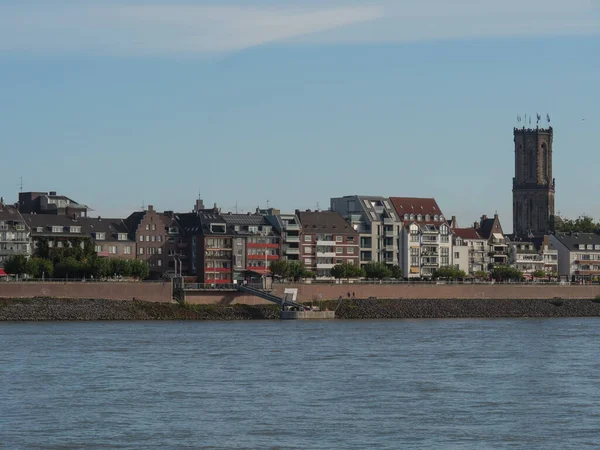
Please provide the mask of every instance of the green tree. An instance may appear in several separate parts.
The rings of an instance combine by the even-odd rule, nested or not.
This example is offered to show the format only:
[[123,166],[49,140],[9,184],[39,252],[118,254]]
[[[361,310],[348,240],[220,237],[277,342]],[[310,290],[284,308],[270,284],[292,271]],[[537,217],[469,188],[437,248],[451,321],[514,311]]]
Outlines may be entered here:
[[537,270],[533,272],[533,276],[536,278],[544,278],[548,275],[542,270]]
[[493,268],[491,274],[492,278],[498,281],[505,281],[510,280],[519,281],[523,279],[524,277],[522,272],[513,267],[504,265],[500,265]]
[[269,269],[272,275],[280,277],[284,279],[289,276],[290,268],[288,262],[283,260],[279,260],[277,261],[272,261],[270,265]]
[[403,278],[403,274],[401,269],[398,265],[394,265],[391,270],[392,270],[392,278],[398,279],[402,279]]
[[346,278],[357,278],[366,276],[363,270],[359,265],[344,263],[343,264],[339,264],[335,266],[331,269],[331,275],[337,279]]
[[129,260],[118,258],[110,258],[110,273],[118,276],[127,277],[131,277],[131,265]]
[[29,258],[25,265],[26,273],[34,278],[51,277],[53,273],[53,266],[51,261],[41,258]]
[[488,272],[484,271],[476,271],[474,274],[475,278],[480,279],[488,279],[489,277],[489,276]]
[[146,261],[138,260],[131,260],[131,276],[138,279],[142,280],[147,278],[150,273],[150,269],[148,264]]
[[382,279],[391,278],[393,274],[392,270],[384,263],[380,262],[370,262],[364,266],[365,274],[367,278],[378,279]]
[[451,266],[443,266],[435,270],[432,277],[434,279],[460,279],[466,277],[466,273],[463,271]]
[[112,275],[111,264],[110,259],[103,257],[97,257],[92,260],[91,269],[91,273],[94,277],[101,278],[108,277]]
[[54,273],[56,277],[61,278],[78,278],[83,276],[83,269],[81,262],[74,258],[75,257],[70,256],[58,262],[54,267]]
[[593,218],[584,214],[574,220],[557,216],[554,217],[554,227],[557,232],[572,232],[589,233],[598,232],[600,228],[600,223],[595,222]]
[[27,273],[27,258],[22,255],[14,255],[5,260],[4,265],[5,270],[8,274],[19,275]]

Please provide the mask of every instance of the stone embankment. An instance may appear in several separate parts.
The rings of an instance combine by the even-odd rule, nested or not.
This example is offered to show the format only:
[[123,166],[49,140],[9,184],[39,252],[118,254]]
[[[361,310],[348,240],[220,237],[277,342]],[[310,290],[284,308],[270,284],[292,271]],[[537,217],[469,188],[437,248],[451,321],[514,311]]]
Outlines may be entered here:
[[[0,321],[87,321],[112,320],[270,320],[279,318],[278,306],[272,305],[185,305],[136,301],[122,301],[91,299],[59,299],[35,298],[33,299],[8,299],[0,300]],[[446,300],[406,299],[397,300],[377,299],[362,300],[358,299],[342,300],[336,311],[336,319],[407,319],[430,318],[497,318],[538,317],[600,317],[600,300],[580,299],[505,300],[475,299]],[[336,310],[338,301],[325,301],[317,303],[323,309]]]

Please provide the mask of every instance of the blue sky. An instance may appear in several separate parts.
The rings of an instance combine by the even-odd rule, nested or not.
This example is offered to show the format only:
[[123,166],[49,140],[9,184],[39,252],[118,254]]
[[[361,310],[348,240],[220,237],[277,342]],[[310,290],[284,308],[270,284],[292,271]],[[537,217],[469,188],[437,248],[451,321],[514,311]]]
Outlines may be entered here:
[[595,131],[600,123],[600,2],[596,0],[506,0],[499,2],[467,0],[279,1],[111,1],[107,2],[0,0],[0,146],[3,150],[0,192],[8,201],[16,201],[20,175],[26,190],[57,190],[93,207],[98,214],[124,216],[144,203],[161,209],[190,210],[199,192],[209,205],[216,201],[222,208],[249,211],[267,203],[285,210],[327,207],[331,196],[354,194],[435,197],[446,215],[458,215],[459,225],[467,225],[481,215],[498,211],[506,229],[511,230],[513,161],[512,132],[518,114],[550,113],[555,131],[554,172],[557,181],[556,210],[571,217],[584,212],[600,218],[599,188],[600,148]]

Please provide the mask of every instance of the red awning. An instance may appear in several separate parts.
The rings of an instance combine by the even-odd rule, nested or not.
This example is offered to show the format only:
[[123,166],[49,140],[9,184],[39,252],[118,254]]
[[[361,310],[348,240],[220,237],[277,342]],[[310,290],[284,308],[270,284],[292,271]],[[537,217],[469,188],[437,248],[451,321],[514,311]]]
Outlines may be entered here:
[[7,276],[7,273],[3,270],[5,269],[0,268],[0,276]]

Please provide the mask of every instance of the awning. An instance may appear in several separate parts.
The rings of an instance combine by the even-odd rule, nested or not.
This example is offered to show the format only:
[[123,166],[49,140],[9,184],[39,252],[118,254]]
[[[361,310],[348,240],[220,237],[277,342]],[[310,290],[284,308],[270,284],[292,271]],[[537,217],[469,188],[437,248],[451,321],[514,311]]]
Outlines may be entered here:
[[4,269],[0,268],[0,276],[7,276],[7,274]]
[[493,233],[493,238],[495,239],[502,240],[504,239],[502,235],[498,233]]

